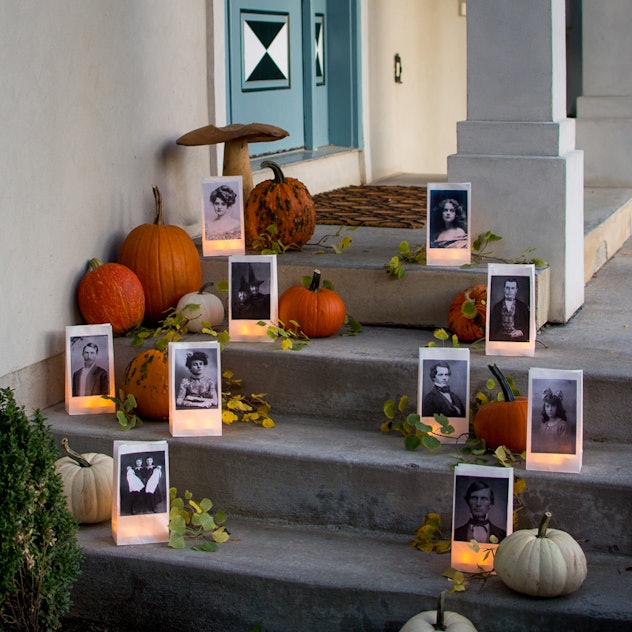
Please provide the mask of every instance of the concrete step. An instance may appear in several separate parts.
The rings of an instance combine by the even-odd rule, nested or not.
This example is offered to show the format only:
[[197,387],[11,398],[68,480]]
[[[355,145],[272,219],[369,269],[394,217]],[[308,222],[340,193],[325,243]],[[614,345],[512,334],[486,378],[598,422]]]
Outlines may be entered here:
[[[258,625],[267,632],[396,632],[408,618],[421,611],[435,608],[437,595],[450,586],[442,574],[450,565],[449,556],[420,552],[408,546],[408,538],[346,529],[300,527],[272,521],[230,519],[231,540],[213,554],[170,549],[164,544],[115,547],[107,524],[80,528],[79,541],[87,555],[82,573],[74,587],[72,617],[81,621],[87,630],[89,623],[106,623],[108,632],[171,630],[244,632]],[[461,613],[486,632],[560,630],[567,632],[628,632],[632,619],[632,603],[629,598],[629,569],[632,559],[615,553],[588,553],[588,578],[578,591],[566,597],[536,600],[510,591],[497,577],[471,583],[465,592],[446,596],[447,609]]]
[[[207,496],[230,515],[287,521],[294,524],[332,526],[412,535],[428,512],[440,513],[448,530],[451,522],[453,487],[452,467],[458,462],[454,446],[444,446],[433,452],[425,450],[405,451],[401,435],[381,433],[377,418],[372,429],[361,430],[339,418],[281,416],[272,430],[245,424],[227,426],[222,437],[171,438],[166,422],[149,422],[127,433],[120,431],[113,416],[69,417],[58,407],[44,411],[58,441],[67,435],[76,450],[111,453],[114,439],[145,440],[165,440],[169,441],[171,485],[182,491],[189,489],[197,497]],[[542,512],[548,509],[555,514],[557,527],[586,542],[588,548],[603,552],[616,545],[621,552],[632,555],[632,472],[628,466],[629,446],[613,443],[585,442],[583,468],[579,475],[526,471],[523,464],[515,468],[515,473],[526,481],[521,527],[536,527]]]
[[[479,263],[467,268],[405,264],[406,273],[402,279],[395,279],[386,273],[385,265],[395,256],[402,241],[408,241],[412,248],[425,243],[425,229],[368,228],[364,227],[344,228],[339,236],[334,235],[341,227],[318,225],[312,239],[300,252],[289,251],[277,257],[279,295],[289,287],[300,284],[301,276],[311,276],[314,269],[321,269],[323,279],[333,281],[335,290],[344,299],[348,315],[365,324],[423,327],[447,326],[447,313],[454,296],[472,285],[487,284],[487,265]],[[539,327],[548,321],[550,270],[547,266],[536,269],[536,322]],[[204,280],[217,282],[228,279],[228,257],[202,257]],[[351,247],[337,255],[330,246],[338,244],[346,235],[352,239]]]

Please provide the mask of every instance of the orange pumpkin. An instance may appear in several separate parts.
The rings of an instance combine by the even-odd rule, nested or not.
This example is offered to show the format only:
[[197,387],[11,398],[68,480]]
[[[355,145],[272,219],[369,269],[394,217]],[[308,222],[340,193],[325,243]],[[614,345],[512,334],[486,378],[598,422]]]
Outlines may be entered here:
[[487,447],[494,449],[502,445],[516,452],[522,452],[526,451],[527,431],[528,397],[515,396],[506,378],[497,366],[488,366],[499,382],[503,393],[504,401],[492,401],[485,404],[477,411],[474,420],[474,428],[476,436],[485,440]]
[[130,269],[118,263],[103,263],[94,257],[88,262],[89,269],[82,278],[77,289],[77,300],[80,311],[85,321],[89,324],[111,323],[113,336],[120,336],[139,324],[143,321],[145,309],[145,299],[142,285],[136,274]]
[[277,231],[276,238],[286,246],[294,245],[299,248],[309,241],[314,232],[316,223],[314,201],[305,185],[295,178],[285,177],[279,165],[271,161],[264,161],[260,166],[272,168],[274,179],[261,182],[252,190],[245,204],[244,215],[246,246],[251,248],[260,235],[265,234],[269,226],[274,225]]
[[448,326],[457,336],[460,341],[473,342],[484,337],[485,333],[487,294],[487,289],[485,285],[475,285],[457,294],[450,305],[448,313]]
[[156,212],[153,224],[144,224],[133,229],[123,242],[117,262],[128,267],[136,273],[143,287],[145,295],[145,320],[150,323],[155,323],[164,318],[164,311],[176,306],[178,301],[184,294],[197,290],[202,284],[202,268],[198,250],[190,236],[180,227],[173,225],[165,225],[161,197],[157,186],[153,186],[153,191],[156,204]]
[[[320,270],[314,270],[310,286],[306,287],[301,285],[288,288],[279,298],[278,309],[279,319],[286,328],[301,331],[311,338],[331,336],[339,330],[344,323],[346,312],[344,302],[337,293],[332,290],[319,287],[321,275]],[[292,320],[296,322],[298,326],[291,324]]]
[[155,349],[151,349],[142,352],[135,356],[126,368],[123,380],[123,389],[126,394],[131,394],[135,397],[137,404],[136,414],[143,419],[163,420],[169,417],[168,363],[168,357],[165,352]]

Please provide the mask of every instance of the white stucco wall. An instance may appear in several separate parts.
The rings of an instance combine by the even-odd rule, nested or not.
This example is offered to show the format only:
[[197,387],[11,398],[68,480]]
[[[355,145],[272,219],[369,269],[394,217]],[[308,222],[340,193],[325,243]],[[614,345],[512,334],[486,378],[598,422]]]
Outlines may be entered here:
[[168,222],[184,226],[192,233],[198,232],[200,177],[209,174],[209,152],[189,151],[173,142],[181,134],[208,122],[206,15],[206,0],[45,0],[0,1],[0,171],[3,185],[0,189],[0,255],[2,263],[0,386],[13,386],[28,406],[46,404],[20,379],[20,370],[63,352],[65,325],[81,323],[76,310],[75,289],[90,257],[115,260],[121,241],[134,226],[153,220],[152,184],[161,188]]
[[[459,16],[457,0],[371,0],[367,3],[369,36],[368,45],[370,127],[368,141],[373,180],[399,172],[438,174],[447,174],[447,156],[456,151],[456,122],[466,118],[467,73],[466,58],[466,18]],[[401,56],[403,71],[401,84],[394,83],[394,56],[397,52]]]

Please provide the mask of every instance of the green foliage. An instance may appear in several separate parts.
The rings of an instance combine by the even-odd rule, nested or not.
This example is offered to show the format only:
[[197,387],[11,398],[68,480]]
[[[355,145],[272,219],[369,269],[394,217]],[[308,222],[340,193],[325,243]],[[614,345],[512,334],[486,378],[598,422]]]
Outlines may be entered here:
[[116,407],[116,414],[117,420],[122,429],[127,430],[132,429],[138,425],[142,425],[142,420],[134,412],[137,406],[137,402],[133,394],[126,394],[122,388],[120,388],[118,397],[103,395],[102,397],[115,403]]
[[265,428],[272,428],[276,426],[269,414],[271,406],[265,399],[265,393],[253,393],[247,396],[243,393],[243,385],[242,380],[235,378],[232,371],[227,370],[222,373],[222,423],[229,425],[235,422],[252,422]]
[[[344,231],[353,231],[357,229],[357,226],[340,226],[334,234],[329,234],[325,235],[312,245],[314,245],[332,249],[336,255],[340,255],[352,245],[352,238],[347,235],[342,236]],[[332,237],[341,239],[337,243],[329,244],[327,243]],[[326,250],[320,250],[315,252],[318,254],[325,254]]]
[[[175,308],[171,308],[165,312],[165,318],[159,322],[157,328],[148,328],[141,326],[134,328],[128,335],[132,336],[132,346],[142,346],[149,338],[156,338],[155,344],[155,348],[161,351],[165,351],[169,343],[181,340],[182,336],[189,333],[188,324],[191,321],[187,317],[178,313]],[[215,337],[220,344],[222,350],[230,338],[228,331],[217,332],[208,322],[202,322],[203,327],[201,333]],[[218,289],[224,286],[220,282]]]
[[422,422],[418,413],[409,411],[409,398],[403,395],[396,404],[393,400],[386,401],[383,408],[386,419],[381,426],[382,432],[399,431],[404,438],[404,445],[407,450],[415,450],[421,446],[431,450],[439,448],[441,444],[437,438],[438,434],[452,434],[455,430],[445,415],[435,413],[434,418],[439,425],[439,433],[435,433],[432,426]]
[[414,538],[409,544],[421,551],[427,552],[445,553],[451,551],[451,533],[445,533],[441,527],[441,519],[438,513],[430,513],[425,516],[423,524],[418,527],[414,533]]
[[296,243],[293,243],[286,245],[278,238],[279,232],[276,224],[271,224],[266,228],[265,232],[257,236],[252,245],[254,249],[261,252],[261,254],[273,254],[278,255],[283,254],[290,250],[302,250]]
[[208,552],[214,552],[219,550],[219,545],[229,541],[230,535],[224,525],[227,519],[226,513],[217,510],[214,515],[210,512],[214,505],[210,499],[204,498],[198,502],[194,501],[192,493],[187,490],[183,498],[178,496],[176,487],[170,488],[169,541],[168,546],[177,549],[185,548],[185,537],[192,537],[196,540],[192,550]]
[[80,570],[82,554],[76,540],[77,524],[67,508],[62,482],[55,469],[58,452],[44,418],[37,409],[30,420],[23,408],[17,405],[11,389],[0,389],[0,625],[0,629],[36,632],[59,629],[61,616],[70,609],[70,590]]
[[409,241],[401,241],[398,247],[398,254],[392,257],[388,263],[384,265],[385,271],[390,278],[401,279],[405,276],[406,270],[405,263],[418,263],[425,264],[426,260],[426,248],[422,244],[411,248]]
[[[460,343],[457,335],[455,334],[450,335],[445,329],[441,328],[434,329],[433,336],[434,338],[442,342],[442,346],[445,347],[445,343],[447,340],[451,340],[452,348],[460,348]],[[434,341],[429,341],[426,346],[431,348],[437,346]]]
[[287,329],[285,324],[280,319],[275,326],[259,320],[258,325],[267,327],[266,333],[272,340],[281,339],[281,346],[282,350],[286,350],[297,351],[303,348],[309,344],[310,338],[304,332],[300,331],[300,326],[298,322],[292,320],[288,323],[289,327]]

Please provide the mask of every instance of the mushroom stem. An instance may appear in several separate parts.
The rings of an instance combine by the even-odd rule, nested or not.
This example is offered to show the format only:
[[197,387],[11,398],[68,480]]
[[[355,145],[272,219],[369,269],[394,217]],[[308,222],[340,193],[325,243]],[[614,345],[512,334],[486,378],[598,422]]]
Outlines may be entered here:
[[249,154],[247,138],[239,138],[225,142],[223,165],[223,175],[226,176],[242,175],[243,195],[244,204],[246,202],[250,193],[254,186],[253,181],[253,177]]

